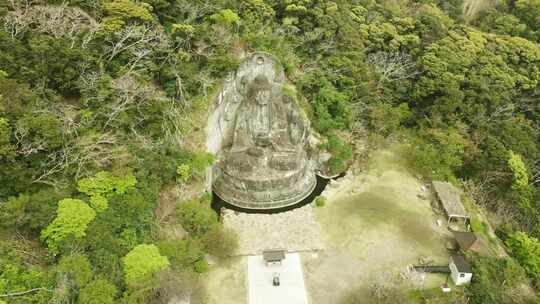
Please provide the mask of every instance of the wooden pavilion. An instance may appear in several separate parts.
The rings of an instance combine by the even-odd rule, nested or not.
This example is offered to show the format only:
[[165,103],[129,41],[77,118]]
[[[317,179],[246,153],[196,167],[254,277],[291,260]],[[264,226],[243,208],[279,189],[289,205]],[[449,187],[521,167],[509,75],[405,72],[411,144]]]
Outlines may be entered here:
[[449,223],[456,219],[463,219],[466,226],[470,220],[470,217],[466,211],[461,201],[461,192],[451,184],[447,182],[437,181],[433,181],[432,184],[438,199],[440,202],[448,218]]

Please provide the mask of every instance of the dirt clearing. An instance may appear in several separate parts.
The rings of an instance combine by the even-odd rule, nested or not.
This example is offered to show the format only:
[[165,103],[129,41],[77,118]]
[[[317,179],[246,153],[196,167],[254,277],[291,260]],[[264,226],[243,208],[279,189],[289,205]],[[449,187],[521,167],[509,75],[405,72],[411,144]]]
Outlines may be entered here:
[[[307,287],[310,295],[311,303],[338,303],[345,295],[354,290],[359,290],[369,296],[369,289],[375,277],[386,272],[393,272],[396,276],[410,264],[417,264],[420,257],[426,257],[441,265],[446,265],[448,260],[445,244],[446,231],[436,225],[436,217],[433,212],[428,199],[424,200],[418,197],[422,185],[400,165],[401,160],[394,152],[387,150],[377,151],[370,161],[369,170],[345,182],[329,197],[327,206],[316,209],[316,217],[321,227],[326,250],[316,255],[305,253],[303,259]],[[445,277],[429,276],[425,287],[437,286]]]

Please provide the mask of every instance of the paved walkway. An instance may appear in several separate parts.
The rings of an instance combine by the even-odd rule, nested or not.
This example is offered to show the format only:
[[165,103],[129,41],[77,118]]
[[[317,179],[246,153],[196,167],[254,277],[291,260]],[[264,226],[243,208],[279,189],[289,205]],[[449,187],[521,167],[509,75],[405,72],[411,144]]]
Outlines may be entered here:
[[[287,254],[281,265],[265,266],[262,255],[252,256],[248,256],[248,277],[249,299],[249,304],[308,304],[300,257],[296,252],[292,254]],[[272,279],[274,273],[279,273],[281,286],[273,286]]]

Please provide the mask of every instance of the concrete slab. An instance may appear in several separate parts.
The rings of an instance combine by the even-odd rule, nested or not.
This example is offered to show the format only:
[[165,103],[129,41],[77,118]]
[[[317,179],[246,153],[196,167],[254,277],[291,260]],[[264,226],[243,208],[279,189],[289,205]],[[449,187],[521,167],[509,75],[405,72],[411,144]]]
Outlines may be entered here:
[[[282,261],[281,265],[265,266],[262,255],[252,256],[248,256],[248,272],[249,304],[306,304],[308,303],[300,257],[296,252],[292,254],[286,254],[286,258]],[[273,286],[272,281],[273,273],[279,273],[281,286]]]

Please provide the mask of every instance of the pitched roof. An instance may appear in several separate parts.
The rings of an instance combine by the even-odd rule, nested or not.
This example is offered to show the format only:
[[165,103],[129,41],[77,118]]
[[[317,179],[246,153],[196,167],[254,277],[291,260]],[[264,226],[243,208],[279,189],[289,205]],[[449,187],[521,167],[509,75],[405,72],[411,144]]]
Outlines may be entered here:
[[467,262],[463,256],[457,255],[453,255],[450,259],[456,266],[457,270],[461,273],[472,273],[472,269],[471,265]]
[[442,205],[445,210],[446,214],[450,217],[461,217],[470,218],[461,202],[460,191],[448,182],[434,181],[432,183]]
[[478,236],[475,233],[471,232],[452,231],[453,234],[460,248],[464,250],[468,250],[476,252],[483,255],[488,255],[489,251],[483,240]]

